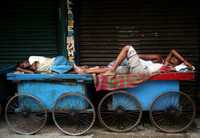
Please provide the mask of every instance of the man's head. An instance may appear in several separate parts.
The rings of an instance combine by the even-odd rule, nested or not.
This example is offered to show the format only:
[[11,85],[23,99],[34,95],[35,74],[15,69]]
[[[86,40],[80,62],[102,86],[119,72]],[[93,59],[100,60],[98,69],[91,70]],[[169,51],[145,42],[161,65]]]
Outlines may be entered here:
[[169,61],[172,66],[176,66],[182,63],[181,62],[178,58],[177,58],[174,56],[170,58],[170,61]]
[[28,60],[25,60],[21,62],[18,64],[18,67],[25,69],[27,69],[31,67],[31,65]]

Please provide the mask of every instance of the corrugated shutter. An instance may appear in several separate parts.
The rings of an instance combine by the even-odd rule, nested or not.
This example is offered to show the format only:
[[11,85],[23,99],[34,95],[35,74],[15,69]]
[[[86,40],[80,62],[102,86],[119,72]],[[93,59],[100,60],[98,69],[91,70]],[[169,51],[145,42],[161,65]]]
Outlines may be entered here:
[[185,1],[161,0],[157,1],[153,0],[152,1],[146,0],[139,1],[131,0],[122,0],[118,1],[114,0],[85,0],[79,2],[77,7],[78,11],[77,27],[77,42],[79,53],[79,61],[81,65],[106,65],[115,58],[124,44],[134,44],[134,46],[139,53],[157,53],[166,56],[172,48],[176,49],[186,57],[191,62],[196,65],[198,64],[199,32],[198,9],[197,4],[192,1]]
[[[106,65],[114,59],[125,44],[132,44],[139,53],[155,53],[160,54],[165,57],[171,49],[175,48],[196,67],[199,73],[199,44],[200,46],[199,36],[200,28],[198,4],[195,0],[190,1],[186,0],[137,0],[85,0],[81,1],[75,0],[76,4],[75,9],[77,16],[76,25],[77,37],[78,63],[81,65],[88,65],[92,66],[97,65]],[[197,102],[196,98],[199,91],[197,81],[193,82],[187,82],[181,83],[181,90],[185,92],[189,92]],[[199,75],[196,78],[198,81]]]
[[10,1],[6,3],[1,4],[0,13],[1,17],[0,28],[1,32],[0,33],[0,65],[8,64],[12,64],[31,55],[35,55],[54,56],[57,54],[56,39],[56,25],[57,13],[56,0],[19,0],[15,1]]

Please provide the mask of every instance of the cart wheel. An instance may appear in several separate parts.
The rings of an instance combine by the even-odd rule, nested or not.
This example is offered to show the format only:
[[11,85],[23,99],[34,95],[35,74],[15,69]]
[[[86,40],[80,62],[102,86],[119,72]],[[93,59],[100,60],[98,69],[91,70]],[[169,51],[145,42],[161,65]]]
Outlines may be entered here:
[[187,95],[181,92],[168,92],[157,97],[153,102],[150,109],[150,117],[152,122],[158,129],[162,131],[171,133],[175,133],[183,131],[189,127],[194,120],[196,111],[195,105],[191,98]]
[[5,118],[8,125],[11,129],[13,131],[20,134],[33,134],[37,132],[43,128],[46,122],[47,118],[47,112],[45,108],[41,102],[35,97],[28,95],[16,95],[12,97],[8,102],[5,109]]
[[95,121],[95,111],[94,107],[88,98],[82,95],[76,94],[71,94],[67,93],[59,97],[56,102],[52,113],[54,122],[59,129],[66,134],[71,135],[80,135],[84,133],[90,129],[93,125]]
[[138,101],[136,97],[128,93],[127,93],[119,91],[116,92],[112,92],[103,97],[99,104],[98,109],[98,116],[101,123],[103,125],[107,128],[112,131],[119,132],[123,132],[128,131],[132,129],[137,126],[141,119],[142,115],[142,108],[139,101]]

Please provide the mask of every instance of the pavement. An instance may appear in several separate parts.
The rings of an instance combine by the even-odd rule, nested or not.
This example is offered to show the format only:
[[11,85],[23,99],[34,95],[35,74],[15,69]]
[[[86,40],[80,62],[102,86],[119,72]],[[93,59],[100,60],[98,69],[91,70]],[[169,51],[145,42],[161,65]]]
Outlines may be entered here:
[[122,133],[118,133],[110,132],[100,125],[99,125],[96,123],[90,131],[85,134],[80,136],[69,136],[64,134],[60,131],[57,129],[55,125],[51,123],[47,123],[47,125],[39,132],[34,135],[20,135],[10,131],[7,125],[3,119],[1,120],[0,121],[0,138],[200,138],[200,118],[196,118],[198,119],[195,119],[195,122],[186,132],[173,134],[165,133],[159,131],[150,124],[148,123],[143,124],[145,125],[140,125],[135,129],[130,132]]

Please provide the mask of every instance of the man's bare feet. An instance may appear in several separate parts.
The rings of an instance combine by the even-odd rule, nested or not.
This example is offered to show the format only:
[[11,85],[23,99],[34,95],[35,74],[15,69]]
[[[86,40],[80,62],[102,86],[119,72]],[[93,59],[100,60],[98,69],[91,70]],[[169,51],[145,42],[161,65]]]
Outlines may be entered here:
[[85,70],[80,67],[78,67],[78,66],[74,64],[74,70],[76,73],[83,74],[85,73]]

